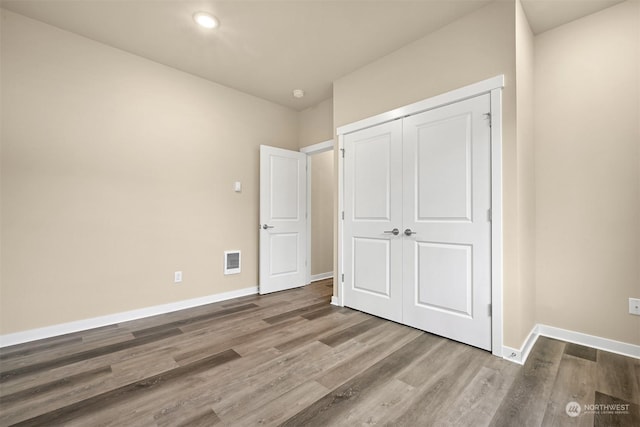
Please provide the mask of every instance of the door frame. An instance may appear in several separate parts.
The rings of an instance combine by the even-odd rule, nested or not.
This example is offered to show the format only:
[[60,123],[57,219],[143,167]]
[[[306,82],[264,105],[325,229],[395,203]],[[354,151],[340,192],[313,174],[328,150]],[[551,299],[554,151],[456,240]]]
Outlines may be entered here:
[[306,224],[307,230],[306,279],[307,284],[311,284],[311,220],[312,222],[311,213],[311,186],[312,166],[311,157],[312,155],[334,150],[334,140],[333,139],[300,148],[300,152],[307,154],[307,206],[306,204],[307,212],[307,219]]
[[337,305],[344,307],[344,221],[342,216],[344,211],[344,138],[346,134],[412,115],[484,94],[490,94],[491,112],[491,206],[492,213],[491,242],[491,259],[492,349],[492,355],[503,357],[503,226],[502,155],[502,90],[504,86],[504,75],[499,75],[494,77],[405,106],[354,122],[337,128],[338,147],[342,154],[338,156],[338,210],[336,214],[338,219],[338,270],[336,274],[338,295],[331,299]]

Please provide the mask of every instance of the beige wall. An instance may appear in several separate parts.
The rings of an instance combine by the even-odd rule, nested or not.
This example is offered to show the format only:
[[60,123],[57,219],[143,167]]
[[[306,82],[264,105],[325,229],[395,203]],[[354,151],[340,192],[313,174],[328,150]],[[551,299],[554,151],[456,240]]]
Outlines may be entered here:
[[[335,196],[333,151],[311,155],[312,163],[312,178],[311,183],[312,201],[311,222],[312,226],[311,235],[311,275],[333,272],[334,226],[334,202]],[[304,147],[333,139],[333,99],[330,98],[314,106],[299,112],[298,138],[300,147]]]
[[[1,57],[2,147],[2,243],[1,334],[9,333],[249,287],[257,285],[259,143],[297,150],[297,113],[250,96],[8,12],[3,12]],[[240,275],[223,276],[223,250],[242,249],[243,271]],[[184,272],[184,283],[173,285],[173,271]],[[232,191],[235,180],[243,181],[242,194]]]
[[517,99],[516,103],[517,173],[517,199],[518,243],[517,280],[505,289],[505,295],[510,307],[508,320],[518,325],[510,329],[513,334],[508,340],[513,343],[523,342],[526,336],[536,324],[535,313],[535,239],[536,235],[535,224],[535,198],[534,137],[533,133],[534,119],[533,114],[534,68],[534,37],[519,0],[516,0],[516,93]]
[[333,272],[333,251],[334,191],[333,181],[334,167],[334,154],[332,150],[310,156],[311,158],[312,191],[311,228],[311,275],[326,273]]
[[330,98],[314,106],[304,110],[299,113],[299,124],[298,137],[300,148],[333,139],[333,99]]
[[515,133],[516,111],[515,6],[513,1],[500,1],[492,3],[429,35],[394,52],[334,82],[334,123],[336,127],[498,75],[504,74],[506,83],[503,93],[503,139],[504,245],[505,345],[519,347],[532,327],[520,320],[518,278],[518,222],[516,137]]
[[628,314],[628,297],[640,297],[640,91],[639,1],[629,1],[536,36],[535,44],[535,119],[537,207],[537,295],[537,322],[549,325],[640,345],[640,317]]

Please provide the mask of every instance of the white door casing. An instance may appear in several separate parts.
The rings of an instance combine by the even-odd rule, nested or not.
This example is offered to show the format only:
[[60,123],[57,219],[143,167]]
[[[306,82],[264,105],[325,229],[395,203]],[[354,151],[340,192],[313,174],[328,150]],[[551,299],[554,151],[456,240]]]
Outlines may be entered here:
[[260,150],[260,228],[259,293],[263,294],[303,286],[306,282],[306,260],[307,244],[306,211],[307,197],[306,168],[307,156],[303,153],[261,145]]
[[414,233],[403,237],[403,278],[404,288],[403,323],[491,351],[491,224],[490,219],[491,195],[490,94],[477,97],[408,117],[403,122],[403,200],[404,206],[403,227]]
[[402,322],[402,238],[400,234],[402,217],[402,122],[397,120],[345,136],[345,161],[344,252],[345,256],[344,273],[345,280],[344,295],[344,305],[395,321]]

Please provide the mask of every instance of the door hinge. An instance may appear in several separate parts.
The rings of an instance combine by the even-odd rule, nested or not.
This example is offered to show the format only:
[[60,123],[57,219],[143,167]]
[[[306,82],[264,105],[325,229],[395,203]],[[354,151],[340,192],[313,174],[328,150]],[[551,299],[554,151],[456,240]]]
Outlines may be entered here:
[[488,314],[491,318],[492,314],[492,304],[488,304]]
[[492,211],[493,210],[489,209],[487,211],[487,218],[489,222],[492,222]]
[[345,149],[343,148],[340,149],[342,156],[343,159],[345,156]]
[[342,282],[344,282],[344,272],[341,276]]
[[489,111],[489,113],[485,113],[483,114],[488,121],[489,126],[492,127],[492,115]]

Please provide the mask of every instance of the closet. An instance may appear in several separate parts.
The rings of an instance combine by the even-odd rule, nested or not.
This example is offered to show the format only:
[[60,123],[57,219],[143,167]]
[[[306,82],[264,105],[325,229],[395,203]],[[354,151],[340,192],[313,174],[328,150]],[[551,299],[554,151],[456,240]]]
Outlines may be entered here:
[[487,93],[478,96],[359,130],[343,135],[344,161],[344,208],[343,239],[344,305],[491,351],[491,175],[491,96]]

